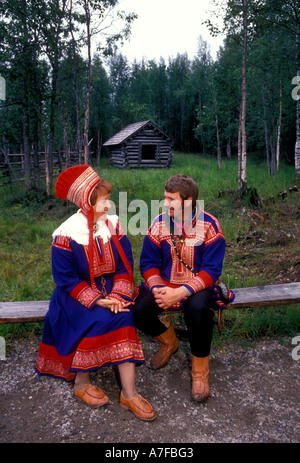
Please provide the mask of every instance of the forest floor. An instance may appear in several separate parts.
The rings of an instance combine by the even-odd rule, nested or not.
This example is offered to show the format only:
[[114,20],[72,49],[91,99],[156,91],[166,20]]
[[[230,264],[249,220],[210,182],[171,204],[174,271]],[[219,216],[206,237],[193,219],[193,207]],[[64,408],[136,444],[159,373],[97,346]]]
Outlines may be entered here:
[[[165,368],[154,372],[149,366],[149,360],[158,347],[156,341],[141,335],[146,363],[136,368],[136,379],[138,391],[151,402],[158,416],[154,422],[141,422],[131,413],[122,409],[119,404],[119,386],[115,368],[108,367],[92,374],[93,382],[104,389],[110,397],[109,403],[99,409],[91,409],[74,397],[72,384],[49,377],[39,377],[34,369],[41,337],[35,337],[9,341],[6,360],[0,361],[0,443],[102,443],[98,450],[105,452],[109,445],[115,444],[115,450],[126,444],[129,449],[140,443],[149,444],[156,449],[162,444],[179,444],[187,449],[188,444],[215,443],[300,443],[300,394],[299,361],[292,354],[294,347],[291,336],[261,337],[256,340],[223,340],[212,347],[210,366],[211,398],[202,405],[190,400],[191,380],[190,376],[191,358],[187,341],[179,329],[180,348]],[[300,281],[299,241],[299,192],[294,197],[287,208],[284,202],[276,204],[276,210],[246,208],[240,218],[249,222],[248,232],[236,237],[236,243],[228,243],[227,265],[248,275],[252,272],[259,274],[265,283],[267,273],[270,283]],[[226,332],[226,314],[223,329]]]

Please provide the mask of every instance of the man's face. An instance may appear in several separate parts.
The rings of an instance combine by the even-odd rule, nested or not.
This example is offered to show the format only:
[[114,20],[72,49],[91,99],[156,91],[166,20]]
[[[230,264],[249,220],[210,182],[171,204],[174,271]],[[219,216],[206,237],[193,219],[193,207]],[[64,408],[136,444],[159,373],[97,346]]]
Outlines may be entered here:
[[165,202],[164,200],[164,205],[167,209],[169,216],[177,219],[183,221],[188,220],[191,213],[192,207],[192,197],[189,198],[183,202],[179,192],[172,193],[165,191],[164,194]]
[[179,192],[172,193],[165,191],[164,194],[165,202],[164,200],[164,205],[167,209],[170,217],[176,217],[181,219],[182,213],[182,200],[180,196]]

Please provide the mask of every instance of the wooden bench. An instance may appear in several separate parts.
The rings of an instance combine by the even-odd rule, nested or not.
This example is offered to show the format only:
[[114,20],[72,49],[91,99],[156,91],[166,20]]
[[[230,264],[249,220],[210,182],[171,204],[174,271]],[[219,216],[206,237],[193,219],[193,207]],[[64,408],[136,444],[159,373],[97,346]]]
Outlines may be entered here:
[[[226,310],[248,308],[254,308],[292,304],[300,303],[300,282],[294,282],[292,283],[253,287],[232,289],[235,294],[235,300],[230,304],[226,306]],[[0,302],[0,324],[35,322],[43,322],[49,306],[49,301],[22,301],[20,302]],[[175,312],[167,311],[163,314],[175,314],[179,311]]]
[[[239,288],[231,290],[235,293],[235,298],[233,302],[229,304],[223,309],[218,311],[218,318],[217,322],[219,334],[221,334],[222,326],[222,316],[223,310],[250,308],[255,308],[275,306],[295,304],[300,302],[300,282],[294,282],[283,284],[252,287]],[[168,310],[163,313],[162,320],[181,311],[168,311]],[[166,322],[167,326],[168,322]]]

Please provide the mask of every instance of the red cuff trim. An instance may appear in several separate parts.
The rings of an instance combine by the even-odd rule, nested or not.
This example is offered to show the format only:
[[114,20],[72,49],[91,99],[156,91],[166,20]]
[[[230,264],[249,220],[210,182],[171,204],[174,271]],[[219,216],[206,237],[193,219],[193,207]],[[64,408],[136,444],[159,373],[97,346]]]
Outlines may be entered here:
[[79,298],[81,293],[85,290],[90,288],[90,286],[85,282],[81,282],[71,291],[71,295],[74,299],[78,299]]
[[118,281],[119,280],[128,281],[130,284],[132,281],[132,280],[130,276],[131,275],[125,274],[118,274],[114,276],[114,282]]
[[131,298],[132,296],[132,281],[125,279],[119,279],[116,281],[115,279],[114,282],[113,287],[111,293],[117,294],[122,297],[124,296],[125,297]]
[[183,286],[187,287],[194,294],[208,287],[214,282],[208,273],[204,271],[201,271],[197,274],[190,280]]
[[100,291],[99,293],[95,291],[85,282],[80,282],[71,292],[71,296],[83,305],[87,307],[88,308],[90,308],[97,299],[101,296],[101,295]]
[[151,269],[145,272],[144,272],[143,276],[145,280],[146,284],[151,291],[154,287],[160,286],[164,286],[164,283],[160,275],[160,273],[158,269]]
[[212,278],[206,271],[202,270],[196,276],[200,278],[204,282],[205,286],[206,287],[207,287],[211,286],[214,282]]
[[146,280],[152,276],[156,276],[159,275],[160,277],[160,273],[159,269],[153,268],[148,270],[143,273],[143,278]]

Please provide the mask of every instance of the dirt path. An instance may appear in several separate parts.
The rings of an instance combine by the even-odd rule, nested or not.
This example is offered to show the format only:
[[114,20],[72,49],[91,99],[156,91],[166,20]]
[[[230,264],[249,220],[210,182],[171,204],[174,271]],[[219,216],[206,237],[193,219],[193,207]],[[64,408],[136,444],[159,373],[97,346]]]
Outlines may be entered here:
[[265,340],[246,348],[229,343],[221,350],[214,348],[211,357],[211,397],[206,404],[198,404],[190,401],[190,363],[189,350],[185,340],[181,340],[179,350],[164,369],[157,371],[150,370],[148,360],[158,345],[150,339],[144,337],[143,344],[147,363],[137,368],[137,383],[139,392],[151,402],[158,414],[158,418],[151,423],[138,421],[131,413],[120,408],[118,401],[119,390],[114,369],[108,368],[93,374],[93,381],[104,388],[109,395],[111,401],[100,409],[91,409],[74,398],[72,385],[50,377],[40,377],[33,371],[40,339],[28,339],[15,342],[5,361],[0,361],[0,442],[5,443],[141,443],[157,444],[164,443],[298,443],[300,439],[300,417],[299,372],[300,360],[293,360],[291,338],[280,342],[276,340]]

